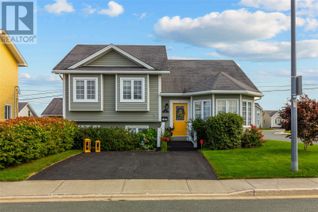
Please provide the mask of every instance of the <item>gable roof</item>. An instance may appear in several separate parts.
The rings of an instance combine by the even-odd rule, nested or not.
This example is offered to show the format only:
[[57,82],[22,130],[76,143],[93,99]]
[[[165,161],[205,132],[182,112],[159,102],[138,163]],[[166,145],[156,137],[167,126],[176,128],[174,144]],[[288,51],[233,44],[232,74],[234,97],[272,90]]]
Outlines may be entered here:
[[111,44],[107,45],[76,45],[62,60],[53,70],[69,70],[74,65],[99,52],[108,47],[113,46],[132,56],[137,59],[150,66],[157,70],[166,70],[167,66],[167,57],[166,50],[165,46],[145,45],[114,45]]
[[162,93],[183,93],[207,91],[248,91],[257,93],[262,94],[257,88],[241,69],[234,61],[228,60],[168,60],[168,69],[171,73],[168,75],[162,75]]
[[41,115],[44,116],[63,116],[63,98],[53,98],[51,101],[42,113]]
[[28,66],[25,60],[19,51],[11,40],[7,33],[4,30],[0,29],[0,41],[4,43],[13,56],[17,62],[18,66],[22,67],[26,67]]
[[26,102],[19,102],[18,105],[19,112],[27,105],[29,104]]
[[275,110],[265,110],[264,112],[268,114],[271,118],[273,116],[278,112],[280,111]]

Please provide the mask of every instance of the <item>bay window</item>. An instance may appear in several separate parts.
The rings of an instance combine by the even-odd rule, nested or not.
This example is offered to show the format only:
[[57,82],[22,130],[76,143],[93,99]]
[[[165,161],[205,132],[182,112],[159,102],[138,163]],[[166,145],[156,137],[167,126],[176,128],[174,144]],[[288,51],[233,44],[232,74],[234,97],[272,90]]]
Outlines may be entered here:
[[204,120],[211,116],[211,101],[209,100],[202,100],[198,101],[194,101],[194,119],[204,119]]
[[217,115],[219,113],[232,113],[239,114],[239,101],[235,99],[231,100],[232,99],[217,99],[216,102],[217,105],[216,106],[217,112],[216,110]]
[[244,121],[244,125],[246,126],[250,126],[252,123],[252,115],[253,117],[252,109],[252,105],[253,105],[251,101],[243,101],[242,104],[242,116]]
[[145,100],[145,79],[143,78],[121,78],[120,81],[120,102],[144,102]]
[[97,91],[98,87],[97,82],[98,81],[97,78],[93,78],[75,77],[77,78],[73,78],[73,101],[76,102],[97,102]]

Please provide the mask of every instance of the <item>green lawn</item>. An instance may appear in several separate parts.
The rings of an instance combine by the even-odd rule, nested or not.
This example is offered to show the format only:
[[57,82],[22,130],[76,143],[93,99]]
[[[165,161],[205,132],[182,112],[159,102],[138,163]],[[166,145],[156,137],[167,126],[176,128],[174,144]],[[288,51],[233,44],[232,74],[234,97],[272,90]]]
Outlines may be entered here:
[[219,151],[205,150],[201,151],[209,162],[220,179],[259,178],[272,178],[295,177],[318,177],[318,145],[310,146],[307,151],[304,151],[303,144],[299,144],[299,172],[295,174],[290,171],[290,142],[274,141],[267,141],[262,147],[251,149],[220,150]]
[[0,181],[15,181],[24,180],[31,176],[32,175],[40,171],[53,164],[66,159],[72,156],[79,154],[82,150],[70,150],[65,152],[43,158],[24,164],[19,165],[14,167],[7,168],[0,171]]

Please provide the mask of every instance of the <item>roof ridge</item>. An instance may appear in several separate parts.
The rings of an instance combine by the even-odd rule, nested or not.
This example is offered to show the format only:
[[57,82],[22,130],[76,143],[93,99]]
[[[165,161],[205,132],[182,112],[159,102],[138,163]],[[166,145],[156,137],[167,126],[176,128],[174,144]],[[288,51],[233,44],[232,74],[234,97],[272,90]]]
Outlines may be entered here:
[[[252,88],[251,87],[242,83],[234,78],[228,74],[224,72],[220,72],[220,73],[229,79],[234,83],[240,87],[248,90]],[[247,87],[249,88],[246,88]]]

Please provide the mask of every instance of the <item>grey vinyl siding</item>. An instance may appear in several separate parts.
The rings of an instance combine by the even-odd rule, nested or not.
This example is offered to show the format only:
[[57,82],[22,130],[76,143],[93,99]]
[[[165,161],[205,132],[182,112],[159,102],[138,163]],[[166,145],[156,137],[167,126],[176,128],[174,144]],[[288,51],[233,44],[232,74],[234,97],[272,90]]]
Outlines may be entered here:
[[156,129],[160,127],[161,123],[157,122],[121,122],[120,123],[118,122],[111,123],[103,122],[78,122],[78,124],[82,126],[86,126],[90,127],[90,126],[94,127],[98,126],[99,127],[112,128],[116,128],[116,127],[120,128],[124,128],[127,126],[149,126],[147,127]]
[[[66,92],[66,97],[67,99],[70,98],[69,110],[72,111],[100,111],[102,110],[101,99],[101,76],[99,75],[84,75],[76,74],[78,75],[73,74],[68,76],[70,77],[70,82],[67,77],[66,90],[66,91],[70,90],[70,93]],[[73,97],[73,91],[74,93],[73,86],[73,79],[77,77],[95,77],[98,79],[97,82],[98,91],[97,100],[99,101],[95,102],[74,102]],[[70,84],[70,85],[67,84],[71,83]]]
[[105,54],[97,59],[85,65],[86,66],[95,66],[112,67],[141,67],[140,65],[130,60],[125,56],[124,56],[117,52],[112,50],[106,54]]
[[[147,75],[118,75],[117,78],[117,111],[148,111],[148,91],[147,93],[148,84]],[[123,78],[128,78],[126,77],[137,78],[143,78],[145,82],[145,97],[144,102],[120,102],[120,79]],[[150,91],[149,92],[150,96],[154,95],[158,98],[158,76],[149,76],[150,83],[149,86]],[[154,106],[152,103],[149,107]],[[157,92],[157,93],[153,93],[156,92]]]
[[254,99],[254,97],[250,96],[246,96],[242,95],[242,100],[246,100],[253,101]]
[[[79,122],[106,122],[111,125],[122,122],[123,123],[151,123],[155,122],[159,123],[158,102],[158,76],[154,75],[150,76],[150,83],[154,83],[154,85],[150,87],[150,111],[115,111],[115,75],[103,75],[103,111],[98,112],[96,111],[83,111],[79,112],[66,110],[66,118],[72,120]],[[66,104],[68,104],[68,98],[66,98]]]

